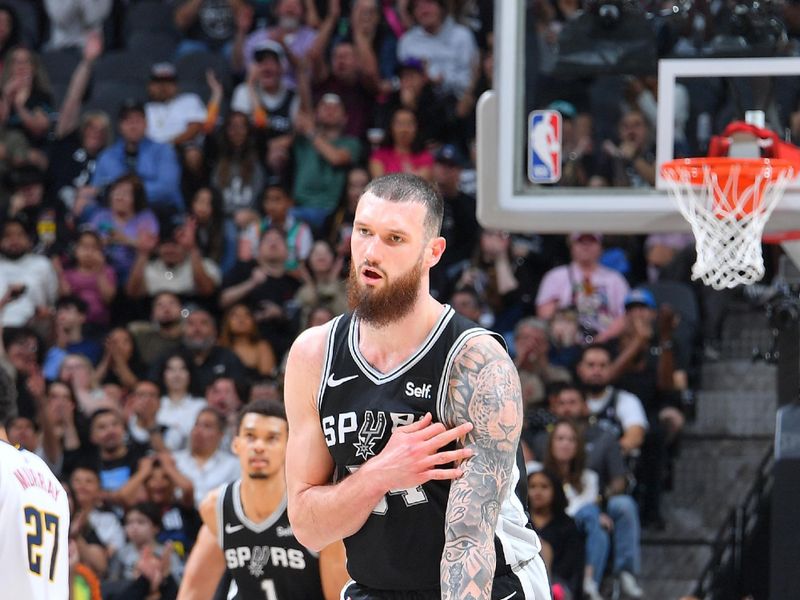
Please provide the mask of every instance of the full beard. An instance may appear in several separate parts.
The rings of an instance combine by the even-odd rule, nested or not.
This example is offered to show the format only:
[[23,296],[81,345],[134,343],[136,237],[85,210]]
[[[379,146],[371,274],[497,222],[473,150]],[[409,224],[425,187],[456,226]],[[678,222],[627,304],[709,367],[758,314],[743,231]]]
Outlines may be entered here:
[[401,275],[394,281],[387,278],[383,289],[375,289],[362,285],[359,279],[358,270],[362,267],[351,263],[347,288],[348,302],[349,306],[362,321],[376,328],[383,328],[409,314],[415,305],[419,292],[422,273],[422,261],[420,260],[407,272]]
[[606,389],[607,385],[606,383],[601,384],[597,383],[584,383],[583,386],[586,391],[590,394],[594,395],[598,395],[602,393]]

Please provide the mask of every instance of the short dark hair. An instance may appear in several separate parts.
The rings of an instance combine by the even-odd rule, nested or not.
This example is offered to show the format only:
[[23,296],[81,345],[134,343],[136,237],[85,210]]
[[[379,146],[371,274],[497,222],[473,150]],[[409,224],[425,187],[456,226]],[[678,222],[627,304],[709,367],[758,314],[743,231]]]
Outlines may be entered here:
[[420,177],[405,173],[393,173],[373,180],[366,186],[364,194],[369,193],[384,200],[397,203],[414,202],[422,203],[426,207],[425,225],[431,237],[438,236],[441,230],[444,208],[442,197],[433,186]]
[[21,420],[25,420],[30,422],[33,428],[36,432],[40,431],[40,427],[36,420],[29,416],[21,415],[17,414],[6,419],[5,424],[6,431],[10,430],[14,426],[17,421]]
[[198,412],[195,422],[196,423],[199,416],[205,413],[211,414],[215,418],[218,428],[221,433],[225,431],[226,418],[220,411],[213,407],[209,406],[206,406]]
[[609,359],[613,359],[613,355],[609,347],[604,344],[598,343],[593,343],[588,345],[583,348],[580,354],[579,363],[583,361],[587,353],[594,350],[598,350],[602,351],[608,355]]
[[253,413],[268,417],[275,417],[286,421],[287,419],[284,405],[278,401],[270,400],[257,400],[248,403],[241,408],[238,415],[237,420],[236,432],[238,433],[245,415]]
[[110,408],[100,408],[92,413],[89,419],[89,431],[91,431],[96,420],[101,417],[105,415],[110,414],[114,416],[124,425],[124,420],[121,414],[117,410]]
[[60,297],[56,302],[55,307],[56,309],[74,307],[77,311],[83,315],[86,315],[88,311],[88,305],[84,299],[74,294],[68,294]]
[[458,294],[462,294],[468,296],[474,304],[475,308],[480,309],[481,307],[481,301],[480,296],[473,286],[462,286],[457,288],[453,292],[451,296],[451,303],[453,298]]
[[95,475],[99,481],[100,477],[100,472],[99,465],[96,461],[84,459],[78,461],[72,468],[71,472],[69,474],[70,481],[76,471],[82,470],[84,471],[88,471]]
[[[248,380],[244,378],[235,378],[231,373],[223,372],[212,379],[206,386],[206,390],[215,385],[218,380],[231,380],[237,395],[241,403],[244,404],[249,397],[250,391],[250,384]],[[187,366],[192,363],[187,362]]]
[[17,415],[17,390],[13,380],[4,368],[0,367],[0,423],[4,423]]
[[153,524],[156,529],[160,530],[162,526],[161,512],[156,504],[152,502],[140,502],[135,504],[126,510],[125,516],[135,511],[140,513],[146,517]]
[[573,391],[579,394],[579,395],[584,402],[586,399],[586,392],[585,388],[577,384],[570,382],[560,382],[559,386],[553,388],[552,395],[555,396],[559,395],[565,391]]

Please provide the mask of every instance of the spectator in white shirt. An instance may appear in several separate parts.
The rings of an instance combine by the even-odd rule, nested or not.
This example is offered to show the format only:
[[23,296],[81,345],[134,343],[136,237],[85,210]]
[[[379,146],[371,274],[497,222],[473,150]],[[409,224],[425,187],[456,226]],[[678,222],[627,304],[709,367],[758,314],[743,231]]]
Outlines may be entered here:
[[163,435],[165,445],[171,452],[186,448],[192,428],[200,412],[206,405],[205,399],[193,397],[189,391],[190,373],[185,358],[181,353],[176,352],[167,356],[158,382],[161,386],[164,393],[156,418],[159,425],[165,428]]
[[4,327],[26,325],[38,313],[49,312],[53,307],[58,295],[58,278],[50,261],[45,257],[32,253],[33,245],[31,235],[23,222],[12,218],[3,223],[0,238],[0,298],[4,295],[11,286],[14,299],[5,306],[2,312],[2,323]]
[[221,281],[221,272],[218,264],[202,255],[197,244],[196,233],[196,223],[193,218],[176,215],[160,229],[161,241],[157,248],[157,259],[149,260],[150,254],[154,248],[155,237],[140,236],[138,242],[137,255],[126,286],[126,293],[131,297],[154,296],[160,292],[171,292],[181,297],[199,300],[209,297],[215,292]]
[[152,66],[148,88],[149,101],[145,105],[147,128],[146,136],[157,142],[179,144],[192,141],[202,133],[206,117],[206,108],[198,95],[193,93],[178,93],[177,74],[174,66],[169,63],[158,63]]
[[200,411],[190,434],[189,448],[175,453],[175,460],[178,470],[191,480],[194,488],[195,505],[197,506],[209,492],[223,484],[237,479],[240,475],[239,460],[221,447],[225,425],[225,418],[213,408],[207,407]]
[[429,78],[434,82],[440,84],[442,91],[454,94],[458,99],[470,88],[474,74],[474,66],[478,58],[478,51],[473,34],[467,27],[458,24],[448,15],[445,0],[413,0],[411,9],[416,25],[401,37],[398,47],[398,58],[401,62],[413,57],[425,62]]

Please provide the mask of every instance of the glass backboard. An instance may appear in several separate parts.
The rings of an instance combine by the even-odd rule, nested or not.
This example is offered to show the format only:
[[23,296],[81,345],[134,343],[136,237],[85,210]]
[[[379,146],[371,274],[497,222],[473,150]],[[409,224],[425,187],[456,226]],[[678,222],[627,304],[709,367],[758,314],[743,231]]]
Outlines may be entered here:
[[[725,14],[715,16],[716,32],[708,32],[698,44],[697,19],[685,5],[660,5],[657,13],[647,13],[619,0],[592,0],[578,18],[554,20],[549,0],[510,0],[495,3],[495,89],[483,95],[478,104],[478,217],[484,226],[541,233],[586,230],[623,233],[689,230],[670,199],[656,167],[677,156],[704,156],[711,135],[720,134],[729,122],[743,118],[745,110],[764,110],[768,127],[783,137],[800,136],[800,57],[782,56],[762,40],[737,37],[718,23],[726,20]],[[620,162],[610,158],[625,145],[619,134],[630,109],[637,109],[651,132],[647,155],[654,178],[649,182],[628,166],[631,176],[616,177]],[[794,180],[766,227],[771,231],[800,230],[800,184]],[[592,177],[575,177],[570,167],[583,146],[575,145],[575,138],[588,138],[592,162],[582,153],[577,162],[593,163]],[[671,42],[664,43],[660,27],[676,31]],[[608,12],[617,11],[618,22],[609,24]],[[561,180],[553,183],[554,168]],[[557,7],[571,3],[558,0]]]

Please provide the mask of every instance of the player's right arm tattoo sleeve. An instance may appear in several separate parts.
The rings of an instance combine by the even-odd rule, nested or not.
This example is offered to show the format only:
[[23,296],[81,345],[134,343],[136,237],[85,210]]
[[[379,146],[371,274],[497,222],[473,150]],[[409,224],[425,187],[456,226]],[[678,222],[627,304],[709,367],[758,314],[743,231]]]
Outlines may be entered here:
[[494,544],[494,534],[502,500],[508,488],[514,465],[521,428],[522,406],[519,378],[513,363],[499,345],[484,338],[477,338],[468,343],[458,354],[450,375],[449,396],[442,418],[448,427],[467,421],[473,423],[473,430],[466,436],[465,445],[475,450],[475,455],[463,464],[464,475],[451,484],[445,522],[445,544],[440,566],[443,600],[490,599],[496,559]]

